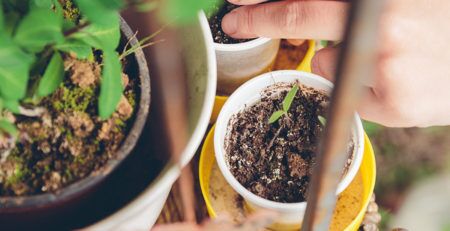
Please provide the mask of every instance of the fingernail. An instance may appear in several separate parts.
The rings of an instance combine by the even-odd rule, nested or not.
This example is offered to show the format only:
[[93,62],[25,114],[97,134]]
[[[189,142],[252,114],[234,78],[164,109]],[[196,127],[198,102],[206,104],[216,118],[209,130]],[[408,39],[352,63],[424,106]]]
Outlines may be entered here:
[[231,35],[232,35],[236,33],[238,29],[238,15],[236,11],[231,11],[231,12],[224,16],[222,20],[222,29],[226,34]]

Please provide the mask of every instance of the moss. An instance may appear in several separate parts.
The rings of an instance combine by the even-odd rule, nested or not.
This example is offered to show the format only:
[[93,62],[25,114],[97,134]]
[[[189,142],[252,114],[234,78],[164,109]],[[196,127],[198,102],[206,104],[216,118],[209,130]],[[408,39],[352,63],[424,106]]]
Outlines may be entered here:
[[88,107],[95,95],[94,89],[90,88],[83,89],[79,87],[74,87],[73,89],[69,89],[64,86],[60,88],[60,94],[57,94],[57,96],[52,102],[52,107],[57,111],[66,111],[70,110],[84,112]]
[[67,176],[68,181],[72,181],[73,177],[73,176],[70,169],[68,168],[66,168],[64,173],[65,173],[66,178]]
[[73,140],[73,135],[71,131],[69,130],[67,130],[65,134],[65,138],[66,138],[68,142],[69,140],[69,142]]
[[125,123],[122,119],[116,118],[114,122],[117,127],[125,127],[126,124]]
[[10,185],[16,184],[20,182],[30,173],[28,169],[29,168],[24,167],[21,163],[17,163],[16,161],[15,166],[14,174],[8,178],[6,183]]
[[74,158],[74,162],[80,164],[84,164],[85,162],[85,158],[81,155],[79,155]]
[[136,96],[135,92],[131,91],[127,91],[125,95],[125,96],[133,109],[135,108],[136,104]]
[[77,23],[80,19],[80,12],[79,10],[74,4],[71,0],[59,0],[63,8],[64,12],[64,18],[68,19],[75,23]]
[[32,137],[33,142],[38,142],[46,140],[48,138],[48,134],[44,132],[40,133],[36,135],[38,136]]

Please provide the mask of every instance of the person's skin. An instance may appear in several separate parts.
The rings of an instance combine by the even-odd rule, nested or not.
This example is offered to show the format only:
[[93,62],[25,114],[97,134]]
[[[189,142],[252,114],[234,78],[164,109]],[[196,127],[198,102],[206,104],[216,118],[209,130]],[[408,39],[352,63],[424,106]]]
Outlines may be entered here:
[[[450,48],[448,44],[450,40],[450,1],[444,0],[387,0],[379,26],[379,56],[377,67],[376,78],[373,83],[368,84],[368,92],[364,98],[358,110],[362,118],[388,126],[401,127],[443,125],[450,125]],[[243,6],[236,9],[224,17],[222,24],[224,32],[235,38],[269,37],[274,38],[339,40],[343,36],[346,18],[350,6],[344,1],[312,1],[288,0],[255,5],[265,0],[228,0],[229,2]],[[318,52],[313,60],[313,72],[329,79],[333,79],[338,48],[327,48]]]

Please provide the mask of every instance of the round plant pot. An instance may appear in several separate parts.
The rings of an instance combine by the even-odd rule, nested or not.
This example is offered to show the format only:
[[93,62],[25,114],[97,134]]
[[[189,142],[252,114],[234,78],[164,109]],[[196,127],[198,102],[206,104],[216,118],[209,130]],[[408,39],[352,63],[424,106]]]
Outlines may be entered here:
[[251,78],[270,70],[273,64],[279,49],[280,39],[258,38],[247,42],[232,44],[226,44],[214,43],[214,48],[216,56],[217,62],[218,91],[220,94],[229,95],[241,85]]
[[[188,136],[189,138],[181,156],[181,165],[173,162],[169,162],[158,175],[155,180],[146,186],[134,199],[111,215],[87,228],[87,230],[149,230],[157,219],[171,190],[172,186],[179,176],[181,171],[180,167],[186,166],[195,154],[206,132],[214,103],[214,99],[216,91],[217,73],[212,37],[206,17],[202,11],[198,16],[199,20],[191,24],[185,26],[179,31],[179,35],[183,40],[182,49],[181,53],[186,61],[186,73],[189,104],[188,116],[189,126]],[[151,20],[151,15],[145,15],[139,20]],[[162,145],[157,141],[158,137],[154,137],[153,145]],[[145,28],[139,28],[145,35]],[[158,130],[157,135],[161,133]],[[156,108],[153,106],[152,111]]]
[[[107,161],[99,170],[92,172],[89,176],[69,185],[54,193],[48,193],[30,196],[8,197],[0,197],[0,221],[2,228],[11,229],[29,229],[41,224],[43,229],[48,226],[53,228],[60,227],[68,228],[75,224],[74,219],[70,222],[60,218],[66,215],[72,217],[79,206],[82,206],[84,201],[100,188],[102,184],[127,158],[134,149],[146,123],[150,107],[150,79],[146,59],[141,49],[137,49],[134,55],[130,56],[129,60],[131,68],[129,76],[137,80],[140,86],[137,90],[137,105],[134,121],[131,125],[129,132],[113,158]],[[122,44],[129,40],[131,45],[139,44],[125,20],[121,19]]]
[[[258,196],[254,194],[241,185],[231,172],[228,167],[225,149],[225,142],[227,134],[229,131],[229,122],[232,116],[242,110],[249,105],[252,105],[259,101],[261,97],[260,93],[267,87],[281,82],[286,83],[291,83],[298,81],[302,84],[315,89],[325,91],[328,95],[333,88],[333,84],[327,80],[319,76],[305,72],[295,71],[275,71],[258,76],[247,82],[240,87],[228,98],[221,111],[217,120],[214,138],[214,145],[216,160],[222,174],[235,191],[243,197],[248,207],[252,210],[266,209],[278,212],[281,217],[275,222],[285,224],[299,224],[299,218],[303,217],[306,207],[306,202],[292,203],[283,203],[271,201]],[[364,143],[364,136],[362,124],[359,117],[355,112],[353,123],[353,139],[354,145],[353,154],[353,158],[348,170],[339,183],[336,194],[340,193],[351,183],[359,169],[363,157]]]

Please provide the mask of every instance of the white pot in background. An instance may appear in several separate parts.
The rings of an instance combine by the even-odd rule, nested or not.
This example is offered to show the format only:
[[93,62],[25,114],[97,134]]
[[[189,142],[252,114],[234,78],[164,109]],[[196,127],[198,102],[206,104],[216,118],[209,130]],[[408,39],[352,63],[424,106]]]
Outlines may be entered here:
[[[252,105],[260,100],[261,96],[260,93],[267,87],[280,82],[291,83],[298,81],[307,86],[330,93],[334,84],[319,76],[313,74],[297,71],[275,71],[267,73],[254,78],[244,84],[240,87],[228,98],[221,111],[217,120],[214,137],[214,146],[216,159],[221,172],[227,181],[233,188],[237,192],[243,197],[247,205],[253,210],[266,209],[278,212],[281,216],[275,222],[283,224],[296,225],[300,224],[306,208],[306,202],[294,203],[283,203],[271,201],[258,196],[248,190],[238,182],[232,174],[228,167],[224,145],[228,130],[229,121],[233,115],[242,110],[248,105]],[[337,194],[341,193],[351,182],[354,178],[358,171],[362,161],[364,146],[364,134],[362,124],[359,116],[355,113],[353,124],[354,157],[350,166],[346,174],[342,179],[337,188]]]
[[274,62],[279,49],[280,39],[258,38],[247,42],[232,44],[226,44],[214,43],[214,47],[217,61],[217,71],[218,83],[217,88],[219,93],[229,95],[242,84],[251,78],[270,70]]

